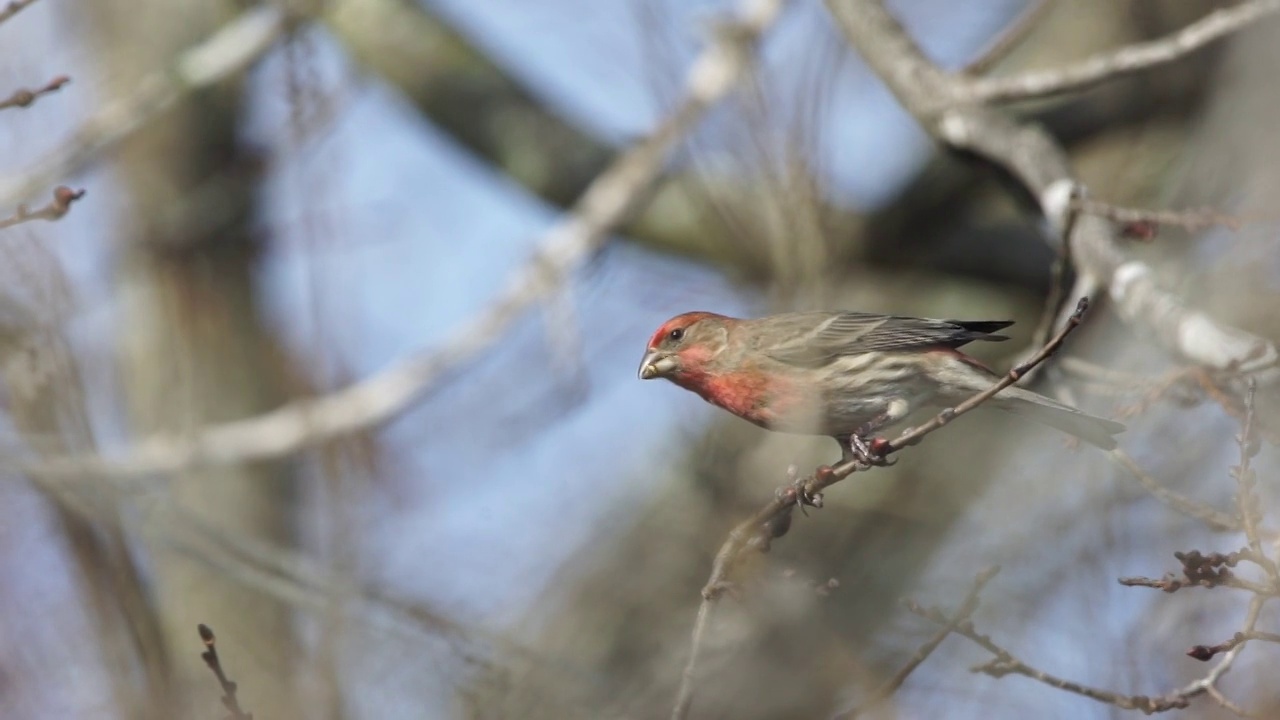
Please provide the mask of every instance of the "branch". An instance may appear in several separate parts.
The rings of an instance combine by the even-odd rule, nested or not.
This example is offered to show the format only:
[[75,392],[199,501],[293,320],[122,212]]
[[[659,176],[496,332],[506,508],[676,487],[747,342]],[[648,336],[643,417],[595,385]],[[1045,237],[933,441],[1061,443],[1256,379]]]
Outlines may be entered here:
[[[1203,694],[1213,695],[1220,703],[1227,705],[1216,688],[1216,683],[1229,669],[1240,651],[1240,646],[1232,648],[1215,667],[1203,677],[1162,696],[1128,695],[1093,687],[1059,677],[1036,668],[1017,658],[986,635],[979,633],[970,621],[966,621],[957,625],[953,630],[994,655],[989,662],[972,668],[972,672],[980,672],[998,679],[1011,674],[1022,675],[1054,688],[1079,695],[1126,710],[1138,710],[1148,714],[1164,712],[1188,707],[1192,699]],[[940,614],[910,603],[907,609],[916,614],[941,625],[947,622]],[[1261,601],[1255,596],[1246,619],[1245,632],[1251,632],[1261,608]]]
[[67,75],[56,77],[41,87],[33,90],[29,89],[20,89],[14,92],[10,97],[0,101],[0,110],[18,107],[29,107],[41,96],[55,92],[71,81]]
[[244,70],[262,56],[286,31],[292,19],[274,4],[264,3],[245,11],[211,37],[181,53],[170,66],[141,78],[133,93],[107,103],[55,151],[18,176],[0,179],[0,207],[16,205],[58,180],[81,172],[113,147],[146,125],[148,121],[193,91],[213,85]]
[[1238,231],[1244,223],[1242,219],[1207,208],[1182,211],[1168,210],[1151,210],[1118,206],[1086,198],[1075,198],[1072,202],[1078,212],[1104,218],[1123,225],[1122,233],[1125,237],[1143,240],[1147,240],[1155,236],[1155,226],[1162,225],[1176,226],[1191,231],[1219,226]]
[[[690,649],[671,720],[681,720],[687,716],[696,684],[696,669],[703,638],[716,602],[731,586],[728,577],[738,558],[749,548],[767,552],[773,539],[780,537],[789,530],[794,508],[806,506],[821,507],[823,490],[855,473],[871,468],[856,458],[830,467],[822,467],[806,477],[795,479],[777,492],[774,499],[750,517],[733,528],[717,553],[708,581],[701,592],[702,600],[691,636]],[[927,435],[979,406],[1019,380],[1035,367],[1057,352],[1068,335],[1081,323],[1088,306],[1087,299],[1081,298],[1069,320],[1048,343],[1025,362],[1013,368],[989,388],[972,396],[955,407],[945,409],[924,424],[908,429],[892,440],[877,444],[876,450],[885,458],[918,443]]]
[[1001,31],[995,40],[976,57],[963,67],[961,72],[972,75],[984,74],[1020,45],[1048,14],[1054,5],[1054,0],[1032,0],[1019,16],[1007,27]]
[[1185,587],[1229,587],[1245,590],[1261,597],[1273,597],[1280,593],[1280,589],[1273,585],[1263,585],[1237,576],[1232,570],[1242,561],[1251,562],[1265,568],[1270,561],[1265,555],[1257,554],[1248,548],[1231,553],[1214,553],[1204,554],[1196,550],[1173,553],[1182,565],[1182,579],[1170,573],[1159,579],[1140,577],[1125,577],[1118,580],[1120,584],[1129,587],[1151,587],[1171,594]]
[[1239,519],[1244,531],[1252,559],[1257,564],[1265,571],[1273,588],[1280,592],[1280,570],[1263,549],[1259,530],[1262,514],[1256,484],[1256,474],[1251,465],[1251,459],[1260,451],[1260,444],[1255,432],[1255,406],[1256,382],[1250,377],[1244,401],[1245,408],[1241,431],[1237,438],[1239,453],[1239,463],[1230,469],[1231,474],[1237,482],[1236,502]]
[[1164,486],[1142,469],[1132,457],[1122,450],[1118,448],[1108,452],[1109,457],[1128,472],[1153,496],[1159,501],[1188,516],[1201,521],[1214,531],[1237,531],[1241,529],[1241,524],[1237,519],[1226,513],[1215,509],[1204,503],[1191,499]]
[[10,19],[29,6],[33,4],[37,0],[12,0],[2,9],[0,9],[0,24],[2,24]]
[[[1004,169],[1034,197],[1057,238],[1071,216],[1070,199],[1081,194],[1063,147],[1041,127],[1022,121],[999,109],[976,102],[970,87],[973,80],[944,72],[929,60],[878,0],[826,0],[846,36],[903,105],[935,139],[951,148],[971,152]],[[1271,342],[1234,327],[1218,323],[1204,313],[1187,308],[1179,298],[1158,284],[1154,270],[1146,263],[1128,258],[1120,248],[1113,224],[1103,219],[1083,214],[1074,220],[1067,239],[1081,279],[1106,289],[1120,316],[1127,322],[1150,329],[1169,350],[1195,364],[1247,374],[1274,367],[1280,355]],[[1270,11],[1279,0],[1249,4]]]
[[1233,7],[1220,9],[1170,35],[1151,41],[1133,44],[1118,50],[1098,54],[1066,67],[1022,73],[1006,77],[974,79],[966,83],[966,93],[972,102],[989,103],[1043,98],[1087,88],[1102,82],[1156,67],[1182,58],[1209,44],[1257,23],[1280,10],[1280,0],[1253,0]]
[[[917,649],[911,658],[896,673],[877,688],[864,703],[845,713],[836,716],[837,720],[852,720],[876,707],[880,703],[892,696],[904,684],[906,680],[960,624],[969,620],[978,607],[980,594],[985,585],[999,572],[999,566],[994,566],[978,574],[971,588],[954,615],[943,623],[944,627]],[[916,605],[915,601],[907,600],[904,605]]]
[[206,649],[201,655],[206,664],[214,674],[223,693],[221,700],[225,708],[231,713],[228,720],[253,720],[253,714],[245,711],[240,707],[237,696],[238,685],[227,677],[221,665],[216,648],[216,638],[212,630],[206,625],[200,624],[197,629]]
[[25,222],[36,220],[56,221],[66,215],[74,202],[82,198],[85,194],[85,190],[73,190],[65,186],[58,186],[53,192],[53,197],[48,204],[35,210],[29,210],[23,205],[19,205],[15,214],[7,218],[0,219],[0,229],[8,228]]
[[729,94],[751,60],[756,43],[776,19],[789,0],[744,0],[734,20],[718,31],[712,43],[695,60],[686,75],[684,99],[655,130],[622,153],[594,180],[570,212],[544,235],[529,262],[515,274],[491,305],[436,348],[421,350],[360,381],[327,395],[294,402],[263,415],[207,426],[191,436],[157,435],[145,439],[116,457],[70,456],[19,465],[22,472],[41,477],[105,476],[124,479],[157,473],[170,473],[196,467],[237,464],[286,456],[309,446],[392,419],[433,388],[443,377],[495,344],[522,313],[557,290],[573,271],[601,247],[611,231],[645,201],[659,178],[668,154],[693,130],[708,109]]

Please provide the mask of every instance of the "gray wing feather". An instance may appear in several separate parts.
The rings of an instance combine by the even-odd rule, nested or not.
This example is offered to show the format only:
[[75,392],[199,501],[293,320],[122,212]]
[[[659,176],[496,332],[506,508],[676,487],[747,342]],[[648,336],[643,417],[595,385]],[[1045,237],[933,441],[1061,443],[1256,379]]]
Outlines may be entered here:
[[[1009,338],[991,333],[1011,325],[1013,321],[970,321],[944,320],[883,315],[870,313],[847,312],[843,313],[797,313],[774,316],[763,320],[779,332],[764,334],[779,339],[775,344],[761,349],[773,359],[791,364],[811,366],[825,364],[838,357],[888,350],[906,350],[925,347],[946,347],[955,348],[976,340],[1001,341]],[[795,328],[793,333],[783,333],[782,328]]]

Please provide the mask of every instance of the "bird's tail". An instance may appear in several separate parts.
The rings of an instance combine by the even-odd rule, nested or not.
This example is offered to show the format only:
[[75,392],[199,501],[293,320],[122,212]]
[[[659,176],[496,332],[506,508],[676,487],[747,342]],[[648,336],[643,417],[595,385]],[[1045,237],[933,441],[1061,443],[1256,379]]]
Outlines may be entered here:
[[1067,433],[1104,450],[1114,449],[1118,445],[1114,436],[1126,429],[1123,424],[1084,413],[1056,402],[1039,394],[1016,387],[1008,387],[991,400],[996,407],[1033,420]]

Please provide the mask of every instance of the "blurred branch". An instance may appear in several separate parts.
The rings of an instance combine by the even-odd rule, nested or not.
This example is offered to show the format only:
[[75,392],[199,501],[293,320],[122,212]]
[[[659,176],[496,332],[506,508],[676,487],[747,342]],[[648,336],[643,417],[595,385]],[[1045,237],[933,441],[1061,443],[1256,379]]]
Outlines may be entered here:
[[[1163,696],[1127,695],[1097,688],[1061,678],[1034,667],[1017,658],[986,635],[979,633],[969,620],[957,625],[953,630],[989,652],[994,657],[989,661],[972,669],[998,679],[1011,674],[1022,675],[1054,688],[1083,696],[1121,709],[1141,711],[1148,714],[1165,712],[1188,707],[1194,697],[1204,694],[1218,694],[1216,683],[1230,667],[1239,651],[1239,646],[1233,649],[1205,676]],[[942,614],[910,603],[907,609],[916,614],[941,625],[948,622]],[[1251,605],[1246,627],[1251,629],[1261,606],[1259,602]]]
[[24,9],[38,0],[12,0],[0,10],[0,25],[9,20]]
[[439,379],[492,346],[525,311],[552,294],[567,281],[569,273],[599,249],[611,231],[649,197],[669,153],[698,123],[708,109],[731,92],[751,59],[758,39],[779,15],[788,0],[744,0],[735,19],[719,31],[711,45],[694,61],[686,77],[684,99],[654,131],[621,154],[591,185],[569,213],[544,235],[530,260],[488,307],[438,347],[419,351],[371,376],[327,395],[294,402],[259,416],[207,426],[190,436],[157,435],[145,439],[116,457],[65,457],[22,466],[23,471],[46,477],[105,476],[126,478],[203,466],[236,464],[286,456],[301,449],[391,419],[431,389]]
[[[826,0],[846,36],[904,106],[935,139],[955,149],[969,151],[1008,171],[1034,198],[1057,236],[1071,217],[1070,199],[1080,193],[1067,155],[1058,142],[1037,125],[1024,122],[999,109],[981,103],[971,91],[970,80],[946,73],[932,63],[878,0]],[[1120,248],[1112,223],[1085,214],[1075,220],[1067,239],[1082,282],[1106,288],[1122,319],[1150,328],[1170,350],[1196,364],[1251,373],[1273,367],[1280,356],[1271,342],[1234,327],[1218,323],[1205,314],[1186,307],[1180,299],[1157,283],[1153,269],[1146,263],[1128,258]],[[1269,11],[1280,1],[1254,4]]]
[[33,89],[20,89],[16,91],[9,97],[0,101],[0,110],[5,109],[19,107],[25,108],[30,106],[41,96],[55,92],[70,82],[70,78],[64,75],[56,77],[40,88]]
[[1180,59],[1215,41],[1246,28],[1280,10],[1280,0],[1252,0],[1236,6],[1217,10],[1177,32],[1156,40],[1131,45],[1115,51],[1101,53],[1062,68],[1027,72],[1004,77],[963,80],[958,86],[968,102],[980,104],[1041,98],[1083,89],[1108,80],[1156,67]]
[[[733,528],[717,553],[709,578],[701,592],[702,600],[691,636],[690,649],[671,720],[681,720],[687,716],[696,686],[696,670],[701,646],[715,603],[732,586],[728,575],[746,549],[769,550],[773,539],[783,536],[790,528],[793,510],[804,506],[823,507],[822,491],[855,473],[875,467],[855,458],[835,465],[821,467],[808,476],[796,479],[778,490],[774,499],[750,517]],[[1025,362],[1013,368],[989,388],[972,396],[954,407],[945,409],[923,424],[906,430],[893,440],[874,442],[872,450],[882,458],[887,458],[906,447],[917,444],[927,435],[979,406],[1018,381],[1032,369],[1056,353],[1071,332],[1081,323],[1088,306],[1087,299],[1081,298],[1069,320],[1042,349]]]
[[115,145],[146,125],[147,121],[195,90],[208,87],[242,71],[262,56],[288,30],[289,18],[285,11],[271,4],[262,4],[245,11],[211,37],[181,53],[170,66],[141,78],[132,94],[109,101],[52,153],[16,177],[0,178],[0,206],[17,205],[57,180],[82,171]]
[[56,221],[66,215],[70,211],[71,204],[85,196],[85,190],[73,190],[65,186],[58,186],[53,192],[53,197],[48,204],[35,210],[28,210],[25,205],[19,205],[15,214],[7,218],[0,219],[0,229],[8,228],[21,223],[36,220]]
[[[955,613],[934,636],[918,648],[911,658],[890,678],[881,685],[860,705],[843,714],[836,716],[837,720],[852,720],[869,711],[894,694],[904,684],[907,679],[961,623],[968,622],[978,607],[980,594],[985,585],[999,573],[999,566],[993,566],[978,574],[968,593]],[[904,604],[915,606],[915,602],[907,599]],[[934,611],[940,616],[942,611]]]
[[225,708],[231,713],[228,720],[253,720],[253,715],[244,711],[240,706],[237,696],[238,685],[227,677],[221,665],[216,648],[216,638],[211,628],[201,623],[198,627],[198,632],[206,648],[201,657],[214,674],[223,693],[221,700]]
[[1222,213],[1208,207],[1184,211],[1166,210],[1151,210],[1118,206],[1086,198],[1076,198],[1071,202],[1078,212],[1104,218],[1123,225],[1122,234],[1126,237],[1143,240],[1149,239],[1155,235],[1155,226],[1162,225],[1176,226],[1191,231],[1219,226],[1238,231],[1245,221],[1240,218]]
[[1117,448],[1107,453],[1115,462],[1127,471],[1156,499],[1183,514],[1203,522],[1213,531],[1237,531],[1241,529],[1240,522],[1227,513],[1214,509],[1206,504],[1189,498],[1165,487],[1140,467],[1133,458],[1122,450]]
[[1054,0],[1032,0],[1023,11],[1010,25],[1003,29],[991,44],[962,68],[961,72],[972,75],[979,75],[987,72],[1021,44],[1054,7]]

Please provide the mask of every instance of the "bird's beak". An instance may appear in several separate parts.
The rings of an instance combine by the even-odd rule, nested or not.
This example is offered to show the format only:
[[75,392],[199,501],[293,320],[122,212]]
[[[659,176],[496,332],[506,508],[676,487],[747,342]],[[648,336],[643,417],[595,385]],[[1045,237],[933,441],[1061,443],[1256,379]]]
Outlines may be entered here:
[[657,350],[650,350],[644,356],[639,368],[638,377],[643,380],[658,378],[668,375],[676,369],[677,363],[674,357],[663,354]]

